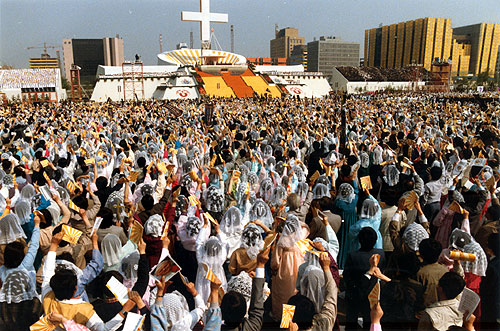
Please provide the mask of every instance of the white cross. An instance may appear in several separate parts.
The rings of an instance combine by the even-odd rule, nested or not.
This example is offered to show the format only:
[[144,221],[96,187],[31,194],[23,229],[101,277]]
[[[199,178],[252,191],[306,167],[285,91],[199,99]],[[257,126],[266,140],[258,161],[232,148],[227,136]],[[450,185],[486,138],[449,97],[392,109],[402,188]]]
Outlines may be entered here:
[[181,21],[191,21],[200,22],[200,33],[202,41],[210,41],[210,22],[221,23],[228,23],[228,14],[210,13],[210,0],[200,0],[200,12],[189,12],[181,11]]

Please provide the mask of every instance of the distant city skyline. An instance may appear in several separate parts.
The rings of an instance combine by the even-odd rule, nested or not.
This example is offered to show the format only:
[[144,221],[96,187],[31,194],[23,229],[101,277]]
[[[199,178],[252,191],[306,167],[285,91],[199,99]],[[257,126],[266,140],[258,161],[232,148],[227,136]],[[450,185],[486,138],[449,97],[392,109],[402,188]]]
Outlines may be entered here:
[[[122,0],[43,0],[0,0],[0,63],[27,69],[29,57],[40,57],[41,49],[26,50],[27,46],[61,45],[64,38],[95,38],[114,37],[117,33],[124,40],[125,60],[133,60],[136,53],[140,54],[145,64],[156,65],[159,51],[159,34],[163,34],[163,51],[172,50],[180,41],[189,44],[190,31],[194,32],[195,48],[199,48],[199,23],[181,22],[181,11],[199,11],[199,0],[144,0],[140,1]],[[228,24],[216,23],[211,25],[219,42],[224,50],[230,50],[230,24],[235,26],[235,52],[248,57],[269,57],[269,41],[274,38],[275,24],[280,28],[295,27],[308,43],[319,36],[337,36],[347,41],[358,42],[363,46],[365,29],[430,16],[434,17],[451,18],[453,28],[483,22],[500,23],[500,8],[497,0],[486,0],[479,2],[467,0],[432,0],[362,0],[342,1],[320,0],[282,0],[252,1],[211,0],[211,11],[229,14]],[[55,49],[48,49],[49,55],[56,57]]]

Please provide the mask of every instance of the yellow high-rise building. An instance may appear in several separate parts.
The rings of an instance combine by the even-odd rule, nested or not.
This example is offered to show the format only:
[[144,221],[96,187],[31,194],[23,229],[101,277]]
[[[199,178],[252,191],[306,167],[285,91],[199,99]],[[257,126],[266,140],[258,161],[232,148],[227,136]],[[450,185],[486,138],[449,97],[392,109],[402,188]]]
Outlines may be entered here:
[[451,61],[451,72],[452,76],[478,75],[487,71],[490,77],[494,76],[498,53],[500,38],[500,24],[488,23],[482,23],[451,29],[451,19],[427,17],[366,30],[365,35],[365,55],[364,60],[365,66],[370,66],[392,68],[404,67],[413,64],[422,65],[425,69],[430,70],[432,62],[436,60],[443,62]]
[[379,28],[370,29],[365,31],[365,66],[377,66],[391,68],[403,67],[412,64],[420,64],[429,70],[433,61],[437,58],[441,61],[447,61],[451,54],[452,38],[451,19],[429,17],[425,18],[383,26]]
[[[455,40],[460,40],[469,45],[470,47],[469,53],[470,63],[467,73],[476,76],[487,71],[490,77],[494,76],[495,69],[498,52],[498,48],[500,40],[500,24],[488,23],[481,23],[477,24],[455,28],[453,30],[453,36]],[[453,66],[457,64],[453,60],[452,71],[454,71]]]

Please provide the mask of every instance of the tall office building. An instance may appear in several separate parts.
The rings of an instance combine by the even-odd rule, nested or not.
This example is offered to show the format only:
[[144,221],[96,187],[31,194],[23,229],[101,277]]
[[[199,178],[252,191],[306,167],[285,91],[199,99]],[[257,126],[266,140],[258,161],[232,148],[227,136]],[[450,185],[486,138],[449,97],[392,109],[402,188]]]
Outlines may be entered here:
[[[463,41],[463,43],[470,45],[470,62],[468,70],[468,73],[477,76],[482,73],[487,71],[490,77],[494,77],[500,39],[500,24],[486,23],[480,23],[472,25],[454,28],[453,31],[453,35],[454,39]],[[457,64],[453,61],[452,67]]]
[[80,67],[80,76],[83,81],[90,80],[94,80],[96,75],[98,65],[115,66],[120,66],[124,61],[124,55],[123,40],[117,36],[116,38],[88,39],[63,39],[64,64],[65,74],[68,78],[72,63]]
[[360,64],[360,44],[355,42],[350,42],[334,37],[327,37],[323,36],[318,40],[307,43],[307,71],[312,72],[322,72],[325,76],[331,76],[335,66],[351,66],[358,67]]
[[290,56],[294,47],[297,45],[305,45],[305,38],[299,36],[298,29],[289,27],[279,30],[276,27],[275,35],[275,39],[270,41],[270,58],[284,58],[288,59]]
[[305,70],[307,71],[307,56],[308,52],[307,49],[307,45],[295,45],[293,49],[287,63],[289,65],[303,65]]
[[60,68],[60,62],[59,58],[53,58],[49,56],[44,56],[44,54],[39,58],[30,58],[29,61],[29,68],[32,69],[51,69]]
[[364,61],[365,66],[371,66],[391,68],[395,68],[407,66],[411,64],[420,64],[430,71],[431,63],[437,58],[441,61],[446,61],[451,57],[452,37],[451,19],[426,17],[426,18],[394,24],[366,30],[365,31],[365,38]]
[[500,46],[499,44],[499,49],[497,55],[497,60],[496,64],[495,75],[496,77],[500,77]]

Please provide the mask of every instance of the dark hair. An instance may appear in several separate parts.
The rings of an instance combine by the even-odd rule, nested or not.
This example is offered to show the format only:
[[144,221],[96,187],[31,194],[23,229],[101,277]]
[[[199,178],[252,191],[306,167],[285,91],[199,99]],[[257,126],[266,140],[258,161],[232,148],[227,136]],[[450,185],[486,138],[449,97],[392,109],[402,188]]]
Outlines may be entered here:
[[58,267],[50,280],[50,286],[54,293],[56,299],[60,301],[70,299],[72,298],[76,290],[77,282],[77,278],[75,274],[72,270],[62,267]]
[[48,209],[43,209],[39,210],[42,215],[43,215],[45,222],[40,224],[40,228],[42,228],[43,229],[53,225],[53,219],[52,215]]
[[154,199],[151,195],[147,194],[143,196],[141,200],[141,203],[145,210],[147,211],[152,209],[154,205]]
[[351,174],[351,167],[349,165],[345,164],[341,166],[340,171],[341,175],[344,177],[349,177]]
[[500,205],[493,204],[487,209],[487,213],[490,217],[489,221],[496,221],[500,220]]
[[137,164],[139,167],[140,168],[144,168],[146,165],[146,159],[143,157],[139,157],[137,160]]
[[223,298],[220,306],[223,320],[230,326],[235,325],[239,325],[243,320],[246,314],[247,308],[246,301],[243,295],[234,291],[230,291],[225,294]]
[[107,283],[111,278],[111,277],[115,277],[118,281],[123,282],[123,277],[121,273],[117,271],[113,270],[114,271],[109,271],[104,273],[101,278],[100,282],[100,286],[102,291],[103,297],[108,298],[114,297],[114,294],[108,289],[106,285]]
[[373,228],[369,227],[363,227],[360,231],[358,235],[358,240],[360,244],[361,248],[359,249],[362,251],[368,251],[372,250],[376,243],[377,239],[377,234]]
[[415,253],[416,252],[408,252],[400,255],[397,259],[397,272],[398,270],[400,276],[404,278],[409,278],[417,274],[419,267],[419,263],[418,258]]
[[95,183],[98,190],[103,190],[107,187],[108,183],[107,177],[101,176],[96,179],[96,183]]
[[73,198],[73,203],[78,207],[87,210],[89,205],[88,202],[87,198],[83,195],[78,195]]
[[500,234],[498,233],[493,233],[488,236],[488,248],[490,248],[493,252],[494,255],[498,257],[500,254]]
[[24,251],[25,247],[22,242],[13,242],[8,244],[7,244],[4,251],[4,266],[9,269],[18,267],[24,259],[25,255]]
[[101,229],[106,229],[112,226],[113,224],[113,217],[114,219],[113,211],[109,208],[106,207],[102,207],[99,211],[97,215],[97,216],[102,218],[102,222],[100,226]]
[[290,212],[297,210],[299,207],[300,209],[300,197],[295,193],[291,193],[287,198],[287,205],[289,208]]
[[463,290],[465,286],[465,281],[461,276],[454,272],[446,272],[439,280],[438,285],[442,289],[447,300],[455,299]]
[[442,251],[442,244],[438,241],[432,238],[426,238],[421,241],[419,245],[419,253],[421,257],[422,257],[425,264],[430,264],[435,263],[438,259]]
[[289,305],[293,305],[300,308],[295,311],[292,321],[298,325],[299,329],[309,329],[312,325],[312,321],[315,314],[316,313],[314,303],[307,297],[300,294],[296,294],[289,299],[288,302]]
[[434,166],[430,168],[430,173],[432,180],[437,180],[441,178],[442,174],[442,169],[440,167]]
[[66,251],[62,253],[57,256],[57,260],[64,260],[70,262],[74,264],[75,262],[75,261],[71,253]]

